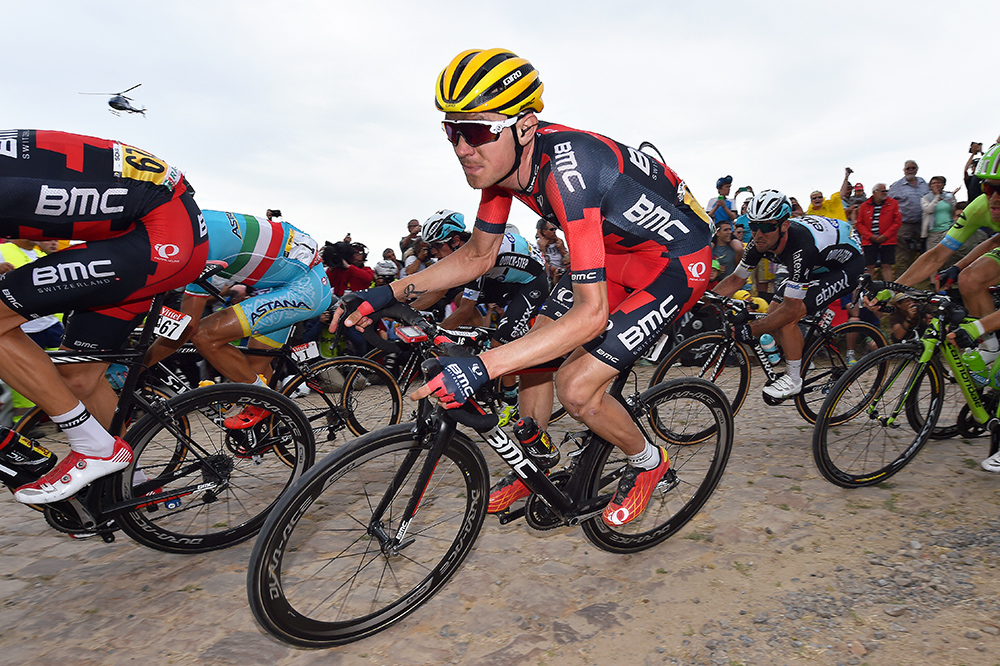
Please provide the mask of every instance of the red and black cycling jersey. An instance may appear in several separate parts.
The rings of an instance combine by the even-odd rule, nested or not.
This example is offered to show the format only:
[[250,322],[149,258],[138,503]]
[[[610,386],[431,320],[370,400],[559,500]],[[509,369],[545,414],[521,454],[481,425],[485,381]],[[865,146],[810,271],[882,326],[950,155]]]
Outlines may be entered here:
[[[483,190],[476,226],[489,233],[503,233],[513,196],[521,200],[539,215],[564,230],[569,247],[573,282],[598,282],[607,280],[606,267],[614,263],[613,256],[640,253],[665,265],[671,259],[694,255],[707,246],[711,235],[709,220],[677,175],[668,167],[646,154],[600,135],[540,121],[532,156],[532,178],[524,192],[515,192],[496,186]],[[619,275],[612,279],[632,288],[628,271],[618,271]],[[689,272],[697,276],[707,273],[709,266],[689,266]],[[633,275],[636,288],[648,282],[648,275]]]
[[127,231],[149,212],[166,203],[185,190],[192,191],[180,171],[145,151],[116,141],[55,131],[35,130],[0,130],[0,235],[10,238],[94,240],[108,238]]

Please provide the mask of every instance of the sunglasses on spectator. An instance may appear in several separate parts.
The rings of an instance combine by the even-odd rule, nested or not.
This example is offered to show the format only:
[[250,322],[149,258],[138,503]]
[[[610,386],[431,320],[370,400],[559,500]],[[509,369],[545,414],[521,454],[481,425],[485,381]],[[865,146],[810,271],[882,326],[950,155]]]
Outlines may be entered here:
[[457,145],[460,137],[464,138],[470,147],[477,147],[497,140],[504,128],[512,126],[519,119],[515,116],[502,121],[480,120],[442,120],[442,126],[448,139],[453,145]]
[[779,222],[754,222],[752,221],[748,223],[750,228],[753,232],[770,233],[777,230],[781,223]]
[[1000,181],[992,182],[987,180],[983,180],[981,184],[981,189],[983,193],[990,197],[994,194],[1000,194]]

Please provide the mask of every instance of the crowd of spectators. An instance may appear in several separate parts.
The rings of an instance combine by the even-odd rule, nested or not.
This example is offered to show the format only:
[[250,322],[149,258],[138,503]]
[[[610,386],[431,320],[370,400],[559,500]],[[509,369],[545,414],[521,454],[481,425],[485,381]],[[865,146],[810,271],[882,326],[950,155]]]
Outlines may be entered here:
[[[983,150],[982,143],[972,142],[962,174],[962,185],[948,189],[946,175],[935,175],[928,181],[918,175],[920,165],[912,159],[903,163],[903,177],[890,183],[876,182],[869,196],[861,182],[851,182],[853,170],[846,167],[839,190],[825,196],[822,190],[811,191],[807,208],[803,209],[795,197],[789,197],[793,207],[792,216],[817,215],[848,221],[858,232],[865,256],[866,271],[876,278],[890,280],[899,275],[923,252],[939,243],[968,202],[981,194],[979,182],[972,174]],[[704,207],[717,229],[713,241],[713,281],[730,274],[752,236],[742,214],[754,190],[749,186],[739,187],[737,195],[747,192],[747,198],[740,203],[730,196],[734,178],[727,174],[716,181],[718,196]],[[772,294],[775,275],[780,274],[782,267],[772,265],[765,260],[761,262],[751,279],[752,289],[767,298]],[[954,255],[946,266],[956,262],[988,236],[982,229]],[[964,186],[965,198],[959,199]]]

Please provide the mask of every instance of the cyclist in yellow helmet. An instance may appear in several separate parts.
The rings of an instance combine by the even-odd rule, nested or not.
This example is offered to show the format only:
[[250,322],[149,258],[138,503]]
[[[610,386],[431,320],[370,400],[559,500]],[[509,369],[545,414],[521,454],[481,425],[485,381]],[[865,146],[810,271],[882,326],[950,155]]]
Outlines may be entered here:
[[[348,323],[367,325],[366,315],[398,298],[404,299],[466,283],[493,267],[514,198],[565,233],[571,266],[542,307],[529,334],[474,358],[441,358],[443,371],[412,395],[418,399],[433,394],[448,407],[460,405],[491,377],[498,377],[568,354],[556,377],[556,392],[570,414],[628,455],[630,464],[602,518],[611,525],[622,525],[639,516],[670,463],[664,450],[645,440],[624,408],[604,393],[611,380],[648,350],[669,323],[692,307],[708,285],[711,263],[710,226],[706,215],[674,171],[649,155],[597,134],[541,121],[543,86],[536,69],[528,61],[504,49],[462,51],[440,73],[435,88],[436,107],[445,113],[443,128],[470,186],[483,192],[472,236],[460,249],[424,271],[393,284],[363,292]],[[544,425],[552,402],[551,376],[533,375],[533,383],[521,382],[520,412]],[[489,512],[502,511],[529,493],[520,479],[513,475],[501,481],[491,492]]]

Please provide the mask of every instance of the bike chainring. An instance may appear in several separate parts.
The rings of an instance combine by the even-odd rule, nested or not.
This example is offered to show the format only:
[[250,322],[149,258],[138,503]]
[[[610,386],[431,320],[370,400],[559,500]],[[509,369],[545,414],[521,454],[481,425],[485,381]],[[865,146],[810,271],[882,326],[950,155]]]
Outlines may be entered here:
[[[983,436],[987,431],[987,425],[980,423],[973,417],[969,406],[965,404],[958,415],[957,423],[960,436],[967,439],[973,439]],[[987,414],[992,415],[996,414],[997,407],[1000,400],[1000,393],[993,391],[989,391],[984,396],[984,404]]]
[[[554,513],[540,496],[533,494],[527,498],[525,506],[525,521],[532,528],[541,531],[550,530],[567,524],[565,520]],[[570,477],[569,471],[560,471],[550,475],[549,479],[560,491],[564,488]]]

